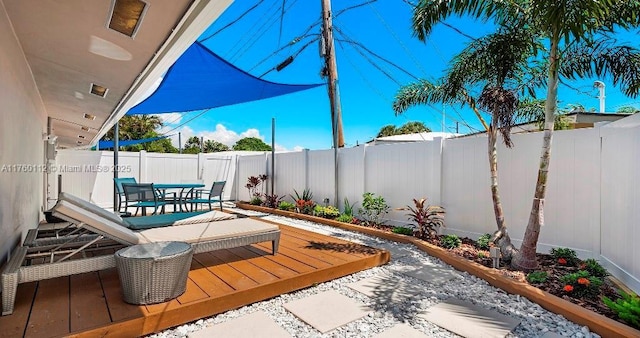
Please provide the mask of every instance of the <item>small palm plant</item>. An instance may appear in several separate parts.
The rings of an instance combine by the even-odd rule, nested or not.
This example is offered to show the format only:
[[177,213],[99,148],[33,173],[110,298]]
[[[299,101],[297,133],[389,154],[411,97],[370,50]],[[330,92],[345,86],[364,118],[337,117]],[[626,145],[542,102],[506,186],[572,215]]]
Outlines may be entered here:
[[313,195],[309,189],[304,189],[301,195],[294,189],[294,195],[289,195],[295,201],[296,207],[296,211],[300,213],[307,214],[312,214],[315,206],[315,204],[312,199]]
[[413,199],[415,207],[409,206],[395,209],[398,210],[405,210],[409,211],[407,214],[409,220],[417,225],[418,231],[417,236],[422,239],[433,238],[437,235],[437,228],[445,226],[444,219],[445,210],[442,207],[425,204],[427,200],[425,197],[420,199]]

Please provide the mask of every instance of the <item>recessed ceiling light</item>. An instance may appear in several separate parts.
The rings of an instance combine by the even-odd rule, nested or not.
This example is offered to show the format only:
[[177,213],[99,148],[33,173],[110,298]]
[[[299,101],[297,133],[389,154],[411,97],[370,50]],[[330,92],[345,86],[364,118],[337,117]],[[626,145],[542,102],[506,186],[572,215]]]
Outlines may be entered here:
[[108,88],[92,83],[90,92],[93,94],[101,97],[105,97],[108,91]]
[[81,130],[86,131],[88,132],[90,129],[90,128],[85,126],[81,126]]
[[95,120],[96,116],[91,114],[86,113],[82,116],[86,119],[91,120]]
[[139,27],[147,5],[144,1],[136,0],[112,0],[112,5],[110,18],[108,27],[112,29],[128,36],[133,37],[137,31]]
[[84,142],[79,140],[78,139],[77,144],[81,144]]

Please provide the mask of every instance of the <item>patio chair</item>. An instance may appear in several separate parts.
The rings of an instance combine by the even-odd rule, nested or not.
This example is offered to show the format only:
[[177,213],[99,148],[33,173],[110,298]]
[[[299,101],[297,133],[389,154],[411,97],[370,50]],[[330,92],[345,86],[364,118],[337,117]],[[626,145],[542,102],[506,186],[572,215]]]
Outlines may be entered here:
[[142,208],[142,215],[146,217],[146,208],[151,207],[155,208],[152,215],[155,215],[159,207],[163,214],[166,203],[153,186],[153,183],[123,183],[122,187],[124,191],[125,199],[125,211],[130,207],[136,207],[136,211],[135,214],[137,214],[139,209]]
[[[222,211],[222,194],[226,181],[217,181],[212,184],[210,191],[199,191],[197,197],[194,199],[188,199],[186,202],[192,205],[191,211],[193,209],[193,205],[196,205],[196,211],[198,204],[208,204],[209,210],[213,210],[212,203],[219,203],[220,209]],[[203,198],[202,194],[207,196],[207,198]]]
[[135,178],[136,177],[123,177],[121,178],[114,178],[114,183],[115,185],[118,198],[118,207],[117,211],[121,213],[123,203],[125,202],[125,197],[124,190],[122,186],[123,183],[132,184],[136,184],[137,182]]
[[12,314],[15,301],[17,284],[107,269],[115,267],[115,258],[113,254],[83,258],[70,259],[101,240],[107,238],[123,246],[166,241],[180,241],[190,243],[195,253],[199,253],[248,245],[268,241],[272,242],[272,254],[276,254],[279,245],[280,233],[279,227],[275,224],[250,218],[243,218],[211,222],[197,223],[138,231],[133,231],[116,223],[119,217],[90,203],[86,203],[84,207],[60,198],[52,210],[55,216],[73,223],[98,235],[95,240],[85,243],[76,243],[73,248],[60,252],[66,256],[56,260],[55,253],[51,253],[49,263],[28,265],[34,257],[48,257],[45,248],[20,246],[15,249],[1,276],[2,286],[2,315]]

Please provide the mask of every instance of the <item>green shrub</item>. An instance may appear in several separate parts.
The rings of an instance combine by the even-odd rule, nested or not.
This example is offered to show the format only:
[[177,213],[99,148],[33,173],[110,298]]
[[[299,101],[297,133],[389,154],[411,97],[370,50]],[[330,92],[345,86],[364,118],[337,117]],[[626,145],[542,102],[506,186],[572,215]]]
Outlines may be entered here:
[[567,294],[578,298],[583,297],[594,298],[600,294],[600,288],[603,283],[602,279],[590,275],[588,271],[580,270],[578,272],[565,275],[560,280],[566,285],[564,290]]
[[288,211],[294,211],[295,209],[295,204],[285,201],[281,201],[278,206],[278,209]]
[[575,251],[571,249],[567,248],[552,248],[550,252],[552,256],[559,264],[566,265],[575,266],[578,261],[577,255]]
[[640,297],[624,293],[625,292],[620,291],[622,297],[614,302],[610,299],[606,297],[603,297],[603,301],[611,310],[615,312],[618,317],[623,320],[627,323],[636,328],[640,329]]
[[440,240],[440,242],[442,246],[448,249],[456,248],[460,246],[462,242],[460,238],[457,235],[453,234],[443,236]]
[[479,249],[485,250],[489,250],[490,244],[491,235],[489,234],[483,234],[485,235],[481,235],[476,242]]
[[398,210],[408,210],[407,217],[411,221],[417,226],[417,236],[424,239],[436,237],[437,233],[437,229],[440,227],[444,227],[444,215],[445,211],[443,207],[425,204],[426,198],[420,199],[413,199],[415,207],[409,206],[395,209]]
[[259,196],[255,196],[250,200],[250,204],[253,205],[259,206],[262,205],[263,201],[262,200]]
[[588,259],[583,262],[583,265],[581,265],[581,269],[588,271],[590,275],[602,278],[607,276],[609,275],[606,269],[600,265],[598,261],[594,259]]
[[478,252],[478,258],[485,258],[486,256],[487,255],[483,252]]
[[546,282],[548,275],[549,274],[545,271],[536,271],[529,273],[526,277],[527,281],[532,284],[540,284]]
[[314,208],[314,215],[325,218],[332,219],[333,219],[339,216],[340,214],[339,210],[335,207],[334,206],[330,206],[324,207],[325,206],[316,205]]
[[340,214],[336,219],[337,221],[347,223],[352,223],[353,217],[353,216],[345,214]]
[[404,227],[394,227],[392,230],[393,233],[401,234],[406,235],[412,236],[413,234],[413,229]]
[[377,227],[381,226],[383,221],[382,217],[387,213],[388,213],[389,207],[382,196],[374,197],[374,193],[367,192],[363,194],[363,195],[362,209],[361,207],[358,211],[360,215],[364,220],[365,225]]

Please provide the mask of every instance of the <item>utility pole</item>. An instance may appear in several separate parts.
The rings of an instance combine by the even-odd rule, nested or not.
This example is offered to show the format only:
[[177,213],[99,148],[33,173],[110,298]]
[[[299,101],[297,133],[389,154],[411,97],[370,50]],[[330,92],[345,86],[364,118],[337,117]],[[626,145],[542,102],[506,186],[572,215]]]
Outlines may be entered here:
[[332,31],[332,16],[330,0],[322,0],[322,10],[323,24],[322,33],[324,50],[322,51],[325,61],[325,69],[327,78],[331,112],[333,139],[333,144],[335,148],[344,147],[344,141],[341,112],[341,107],[339,97],[338,84],[337,65],[335,56],[334,41]]

